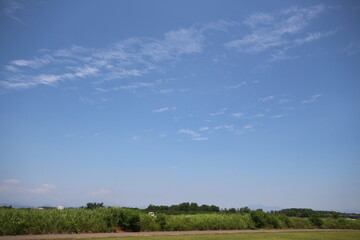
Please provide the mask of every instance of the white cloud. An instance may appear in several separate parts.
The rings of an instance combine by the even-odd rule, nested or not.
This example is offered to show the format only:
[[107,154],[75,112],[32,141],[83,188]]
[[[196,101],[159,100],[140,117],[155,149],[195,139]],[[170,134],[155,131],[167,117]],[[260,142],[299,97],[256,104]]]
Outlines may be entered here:
[[224,108],[222,109],[218,112],[208,114],[211,116],[215,116],[224,114],[227,109],[228,108]]
[[156,40],[150,41],[144,44],[141,50],[142,55],[150,57],[153,61],[157,62],[176,58],[182,55],[187,54],[200,53],[203,48],[205,38],[202,32],[198,29],[194,27],[186,29],[183,28],[178,30],[168,32],[164,34],[164,39],[160,40]]
[[193,141],[204,141],[209,139],[206,137],[204,137],[200,134],[192,130],[188,129],[182,129],[177,132],[181,134],[186,134],[190,136]]
[[40,187],[36,188],[26,188],[20,187],[18,190],[22,192],[37,193],[43,193],[51,191],[51,190],[57,188],[54,185],[50,184],[42,184]]
[[344,47],[344,52],[349,56],[353,56],[358,54],[360,51],[360,42],[351,42],[345,49]]
[[225,127],[223,128],[229,131],[233,131],[234,130],[234,126],[232,125],[226,125],[222,126]]
[[209,130],[209,127],[205,126],[206,127],[202,127],[198,130],[201,131],[205,131]]
[[151,111],[154,113],[159,113],[171,110],[176,110],[176,107],[165,107]]
[[225,125],[219,125],[214,127],[214,130],[217,130],[224,129],[228,131],[234,131],[234,127],[233,125],[229,125],[223,124]]
[[323,95],[319,94],[316,94],[314,95],[313,95],[307,99],[303,100],[301,103],[302,104],[308,104],[314,102],[320,97]]
[[274,62],[284,60],[291,59],[295,59],[299,57],[297,56],[291,56],[287,55],[287,53],[285,49],[277,49],[279,50],[275,50],[275,51],[272,55],[271,53],[271,58],[267,60],[269,61],[267,62]]
[[27,66],[31,65],[31,61],[25,60],[15,60],[11,62],[11,64],[19,66]]
[[18,2],[19,1],[10,0],[6,0],[4,1],[5,5],[5,8],[3,9],[3,13],[14,20],[21,24],[24,24],[24,22],[19,18],[15,15],[17,11],[23,8],[23,5]]
[[3,180],[4,183],[11,184],[19,184],[20,182],[20,180],[16,179],[7,179]]
[[318,5],[306,8],[302,8],[294,7],[281,10],[274,13],[257,13],[252,15],[242,23],[250,28],[251,33],[239,39],[228,42],[225,46],[229,48],[233,48],[240,52],[247,53],[258,53],[270,49],[276,49],[276,52],[269,61],[273,61],[291,58],[285,55],[287,49],[300,46],[305,43],[309,43],[322,37],[328,35],[327,33],[323,34],[318,32],[314,33],[310,33],[305,37],[298,37],[309,23],[327,8],[324,4]]
[[286,116],[285,114],[277,114],[279,115],[274,115],[269,118],[273,118],[272,119],[282,118]]
[[81,68],[76,72],[73,74],[78,77],[83,78],[89,75],[92,75],[99,71],[96,67],[92,67],[86,66]]
[[272,24],[275,20],[274,16],[270,15],[272,14],[261,13],[257,13],[252,15],[243,22],[244,24],[249,26],[252,28],[254,28],[260,25],[267,25]]
[[154,83],[149,83],[137,82],[139,83],[134,83],[129,85],[119,86],[112,89],[113,90],[132,90],[140,88],[144,88],[144,87],[148,88],[154,86]]
[[266,102],[270,101],[274,99],[274,96],[270,96],[266,97],[257,99],[262,102]]
[[282,104],[290,102],[290,100],[288,99],[283,98],[285,99],[279,99],[278,103],[279,101],[279,104]]
[[108,195],[112,193],[110,190],[106,189],[100,189],[98,190],[92,191],[91,190],[90,195]]
[[245,134],[249,132],[253,132],[257,129],[255,129],[255,125],[257,125],[257,123],[252,123],[250,124],[244,125],[241,129],[236,131],[237,136],[238,135],[242,135]]
[[11,65],[6,65],[5,68],[7,71],[15,72],[19,72],[20,70],[18,68]]
[[192,140],[197,141],[204,141],[209,139],[206,137],[194,137],[196,138],[192,138]]
[[303,38],[296,39],[293,41],[297,44],[302,45],[302,44],[311,42],[318,39],[322,37],[323,34],[319,32],[315,32],[317,33],[309,33],[307,37]]
[[193,137],[200,137],[202,136],[198,133],[192,130],[186,129],[182,129],[178,131],[178,133],[183,134],[187,134]]
[[40,75],[36,77],[36,82],[39,83],[47,85],[52,84],[60,80],[61,78],[62,80],[62,76],[60,75]]
[[[5,77],[0,83],[4,88],[24,88],[33,87],[40,84],[47,84],[62,80],[72,80],[92,77],[97,76],[96,83],[100,83],[107,82],[111,80],[125,79],[139,77],[154,72],[164,72],[164,66],[170,66],[176,61],[187,55],[201,53],[204,48],[206,40],[206,34],[210,31],[222,31],[228,27],[233,25],[233,23],[222,21],[206,24],[196,24],[188,28],[182,28],[170,31],[165,33],[162,38],[155,39],[142,37],[126,39],[104,48],[87,48],[74,45],[68,48],[55,50],[51,50],[43,49],[39,50],[39,55],[29,59],[18,59],[11,61],[6,65],[4,75]],[[128,90],[140,86],[130,84]],[[170,90],[162,89],[159,93],[171,92]],[[126,89],[124,86],[117,89]]]
[[252,115],[251,115],[244,113],[235,113],[231,115],[234,116],[232,117],[247,119],[253,119],[265,117],[265,114],[259,113]]
[[245,81],[244,81],[240,83],[235,85],[229,86],[228,86],[225,88],[235,89],[239,88],[247,84],[246,83]]
[[249,124],[242,127],[245,129],[252,129],[253,127],[253,125]]
[[236,113],[232,114],[233,117],[240,118],[244,117],[246,114],[244,113],[238,112],[240,113]]
[[140,139],[140,137],[139,137],[135,135],[134,136],[133,135],[131,139],[134,141],[136,141]]

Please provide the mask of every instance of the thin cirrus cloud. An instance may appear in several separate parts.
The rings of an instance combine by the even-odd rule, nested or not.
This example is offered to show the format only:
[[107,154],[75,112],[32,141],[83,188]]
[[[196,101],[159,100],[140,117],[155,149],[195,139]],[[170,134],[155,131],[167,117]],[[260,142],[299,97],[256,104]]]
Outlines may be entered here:
[[3,180],[4,183],[9,184],[19,184],[20,182],[20,180],[16,179],[7,179]]
[[23,7],[23,5],[17,1],[11,0],[6,0],[4,1],[5,7],[2,12],[7,16],[19,23],[21,24],[25,24],[24,23],[17,15],[16,17],[16,12],[22,9]]
[[230,115],[236,118],[249,119],[251,119],[262,118],[266,116],[265,114],[259,113],[251,115],[250,115],[246,113],[238,112],[240,113],[234,113]]
[[237,89],[247,84],[247,83],[248,82],[244,81],[242,82],[241,82],[235,85],[227,86],[226,87],[226,88],[233,89]]
[[190,136],[193,141],[203,141],[208,140],[208,138],[203,136],[199,133],[189,129],[182,129],[177,132],[180,134],[186,134]]
[[90,192],[90,195],[108,195],[112,193],[112,191],[107,189],[98,189],[100,190],[95,190]]
[[309,97],[309,98],[302,101],[301,100],[301,104],[308,104],[314,102],[323,95],[319,94],[315,94]]
[[[225,29],[234,24],[223,21],[217,21],[219,22],[200,25],[199,24],[188,28],[183,28],[165,33],[163,39],[145,38],[133,38],[120,41],[106,48],[93,49],[75,45],[67,49],[53,50],[43,49],[39,51],[41,55],[28,59],[18,59],[10,61],[4,68],[6,70],[2,72],[3,78],[0,82],[0,86],[10,89],[15,88],[27,88],[39,85],[53,85],[62,81],[79,79],[91,77],[97,77],[103,81],[107,81],[116,79],[133,78],[140,77],[151,72],[160,70],[163,64],[179,60],[183,55],[197,54],[202,52],[205,45],[206,38],[205,35],[207,31],[219,31]],[[120,86],[118,89],[129,90],[140,86],[136,85]]]
[[201,131],[208,131],[209,129],[209,127],[205,126],[203,127],[202,127],[198,130]]
[[323,4],[318,5],[306,8],[293,7],[274,12],[275,13],[256,13],[247,18],[243,23],[246,26],[250,29],[250,33],[239,39],[233,40],[226,43],[225,46],[231,49],[235,49],[239,52],[246,53],[259,53],[270,49],[274,49],[274,52],[269,60],[269,62],[286,59],[295,58],[286,55],[286,51],[291,48],[298,47],[302,45],[319,39],[326,36],[330,35],[332,31],[324,33],[319,32],[311,33],[307,33],[307,36],[302,36],[305,28],[319,15],[326,10],[327,6]]
[[224,108],[220,110],[220,111],[208,114],[211,116],[223,115],[227,109],[228,108]]
[[257,99],[261,102],[266,102],[270,101],[274,99],[274,96],[270,96],[266,97]]
[[36,188],[24,188],[22,187],[18,188],[19,193],[20,192],[37,193],[45,193],[50,191],[56,188],[57,187],[51,184],[42,184],[40,187]]
[[157,109],[156,109],[151,112],[155,113],[159,113],[173,110],[176,110],[176,107],[165,107]]
[[[225,47],[246,53],[257,53],[270,49],[274,49],[269,62],[285,59],[294,58],[287,55],[287,50],[294,47],[298,47],[304,44],[309,43],[331,34],[331,31],[326,33],[316,32],[304,34],[304,29],[314,19],[328,7],[322,4],[305,8],[294,7],[281,10],[274,13],[259,13],[251,15],[241,24],[231,21],[220,21],[204,24],[195,24],[188,28],[183,28],[166,32],[161,39],[139,37],[122,40],[108,47],[102,48],[88,48],[74,45],[68,48],[56,50],[41,49],[38,56],[28,59],[16,59],[11,61],[3,67],[1,84],[3,88],[12,89],[27,88],[42,85],[55,85],[61,82],[85,79],[91,77],[97,77],[99,83],[117,79],[137,78],[153,72],[161,72],[163,69],[187,55],[202,53],[206,47],[212,45],[207,43],[207,32],[215,33],[221,31],[222,35],[232,38],[229,29],[248,27],[251,32],[239,39],[227,41]],[[145,86],[133,84],[118,87],[110,90],[132,90]],[[235,89],[244,86],[246,82],[227,87]],[[10,1],[14,12],[18,7],[14,1]],[[163,90],[168,92],[173,90]]]

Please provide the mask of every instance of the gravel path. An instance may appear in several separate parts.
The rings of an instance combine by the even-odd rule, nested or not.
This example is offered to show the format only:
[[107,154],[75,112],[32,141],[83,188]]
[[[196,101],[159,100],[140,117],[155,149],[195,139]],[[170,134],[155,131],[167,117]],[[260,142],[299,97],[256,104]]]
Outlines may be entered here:
[[0,236],[0,240],[30,240],[61,239],[76,239],[105,238],[115,237],[119,238],[123,237],[146,236],[166,236],[187,235],[224,234],[250,233],[260,233],[293,232],[317,232],[340,231],[357,231],[355,230],[351,230],[329,229],[296,229],[294,230],[227,230],[205,231],[183,231],[145,232],[134,232],[112,233],[97,233],[75,234],[58,234],[36,235],[28,235],[6,236]]

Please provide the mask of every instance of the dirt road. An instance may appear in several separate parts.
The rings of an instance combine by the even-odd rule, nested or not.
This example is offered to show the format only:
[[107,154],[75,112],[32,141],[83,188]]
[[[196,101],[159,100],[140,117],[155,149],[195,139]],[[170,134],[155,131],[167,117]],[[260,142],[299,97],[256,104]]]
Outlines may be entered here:
[[225,234],[248,233],[261,233],[284,232],[305,232],[328,231],[355,231],[353,230],[327,229],[296,229],[294,230],[227,230],[205,231],[183,231],[161,232],[134,232],[112,233],[97,233],[75,234],[58,234],[36,235],[29,235],[7,236],[0,236],[0,240],[30,240],[61,239],[79,239],[102,238],[107,238],[111,237],[116,238],[126,237],[145,236],[165,236],[188,235],[195,235],[218,234]]

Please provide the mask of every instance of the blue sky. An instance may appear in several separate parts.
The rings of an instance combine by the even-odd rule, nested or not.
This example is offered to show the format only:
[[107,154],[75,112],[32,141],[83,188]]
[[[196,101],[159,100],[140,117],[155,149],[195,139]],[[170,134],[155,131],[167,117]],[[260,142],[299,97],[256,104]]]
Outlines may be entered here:
[[359,21],[360,5],[358,1],[105,1],[3,1],[1,2],[0,29],[0,203],[36,206],[51,205],[80,206],[92,201],[103,202],[107,205],[145,207],[149,204],[174,204],[187,201],[229,207],[256,206],[287,208],[294,207],[354,211],[360,212],[360,141],[359,137],[360,107],[359,83],[360,37]]

